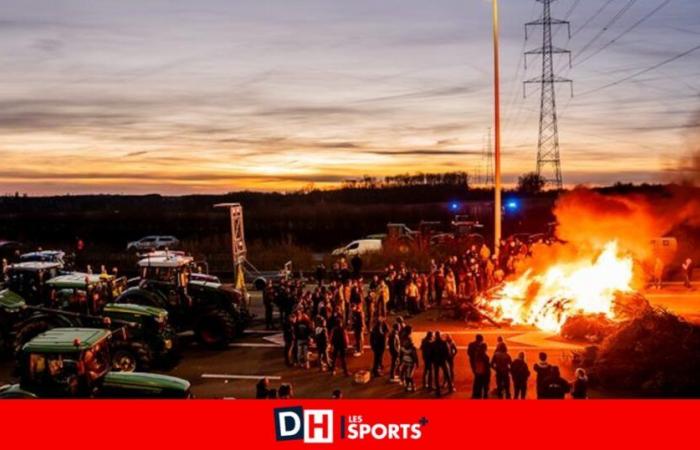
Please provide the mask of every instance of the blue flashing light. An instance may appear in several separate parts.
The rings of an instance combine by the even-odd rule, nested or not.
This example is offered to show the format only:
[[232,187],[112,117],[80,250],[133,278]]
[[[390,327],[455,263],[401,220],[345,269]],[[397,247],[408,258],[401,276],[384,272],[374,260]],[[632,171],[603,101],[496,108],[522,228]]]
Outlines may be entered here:
[[520,207],[520,205],[518,201],[516,200],[510,200],[506,202],[506,207],[509,211],[513,212],[517,211]]
[[455,211],[459,210],[460,206],[459,203],[455,202],[452,202],[450,205],[450,209],[454,211]]

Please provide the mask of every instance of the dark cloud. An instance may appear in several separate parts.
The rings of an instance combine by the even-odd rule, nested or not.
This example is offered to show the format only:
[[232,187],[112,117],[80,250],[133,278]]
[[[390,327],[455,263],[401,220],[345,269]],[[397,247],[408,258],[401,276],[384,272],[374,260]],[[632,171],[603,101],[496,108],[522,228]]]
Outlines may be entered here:
[[381,150],[377,149],[375,150],[365,150],[368,152],[373,154],[395,156],[457,156],[476,155],[480,155],[481,151],[469,150],[458,150],[436,149],[410,149],[388,150]]
[[194,171],[183,174],[160,173],[150,172],[140,172],[136,173],[127,171],[120,173],[82,171],[84,172],[66,172],[58,171],[44,172],[32,170],[20,170],[12,171],[0,170],[0,178],[5,182],[13,180],[23,181],[30,180],[38,182],[62,180],[71,181],[85,180],[107,182],[130,181],[136,181],[147,184],[153,181],[168,183],[173,183],[185,181],[202,183],[228,181],[233,182],[249,180],[279,182],[340,182],[347,179],[347,175],[324,174],[306,174],[300,175],[296,174],[268,175],[247,174],[216,172],[198,172]]
[[125,157],[133,157],[145,155],[149,153],[148,151],[133,151],[135,152],[130,152],[125,155]]

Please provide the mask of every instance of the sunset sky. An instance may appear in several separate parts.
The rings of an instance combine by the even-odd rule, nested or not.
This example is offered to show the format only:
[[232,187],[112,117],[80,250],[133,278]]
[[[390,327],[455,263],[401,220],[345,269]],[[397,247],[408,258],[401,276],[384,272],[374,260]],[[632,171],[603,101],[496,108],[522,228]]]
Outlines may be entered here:
[[[175,194],[256,190],[291,190],[313,183],[319,188],[365,174],[381,177],[404,172],[463,170],[475,174],[482,170],[482,150],[492,118],[490,2],[486,0],[141,0],[5,0],[0,21],[0,193],[25,192],[33,195],[75,193],[152,193]],[[574,68],[557,59],[560,75],[574,79],[575,98],[570,99],[568,85],[558,90],[562,166],[565,184],[625,181],[662,181],[691,143],[700,115],[700,50],[612,87],[599,89],[700,45],[700,1],[673,0],[635,28],[635,24],[664,0],[560,0],[553,5],[553,15],[572,21],[572,40],[561,30],[555,36],[556,45],[574,50]],[[502,0],[502,71],[505,181],[510,182],[535,166],[539,99],[534,86],[523,100],[522,81],[538,75],[538,63],[530,59],[527,72],[522,69],[521,50],[538,47],[540,36],[534,31],[524,46],[523,23],[541,15],[541,4],[531,0]],[[631,2],[631,5],[602,35],[603,27]]]

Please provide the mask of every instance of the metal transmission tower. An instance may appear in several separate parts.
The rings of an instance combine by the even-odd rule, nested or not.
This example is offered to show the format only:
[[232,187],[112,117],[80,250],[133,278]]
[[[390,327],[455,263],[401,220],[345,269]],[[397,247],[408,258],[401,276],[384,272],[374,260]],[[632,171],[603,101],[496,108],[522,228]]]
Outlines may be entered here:
[[569,37],[571,37],[570,22],[551,18],[551,3],[556,0],[535,0],[543,4],[543,13],[540,19],[525,24],[525,39],[528,40],[528,29],[532,26],[542,26],[542,43],[541,47],[525,52],[525,66],[527,70],[527,56],[532,55],[541,55],[542,71],[540,76],[524,82],[524,94],[526,97],[526,84],[540,84],[540,109],[539,132],[537,162],[537,173],[548,183],[554,184],[557,189],[562,189],[562,180],[556,107],[555,88],[556,83],[571,83],[571,93],[573,97],[573,84],[572,80],[557,76],[554,72],[553,58],[555,54],[567,54],[569,58],[569,64],[571,68],[571,51],[553,46],[552,41],[552,26],[567,26]]

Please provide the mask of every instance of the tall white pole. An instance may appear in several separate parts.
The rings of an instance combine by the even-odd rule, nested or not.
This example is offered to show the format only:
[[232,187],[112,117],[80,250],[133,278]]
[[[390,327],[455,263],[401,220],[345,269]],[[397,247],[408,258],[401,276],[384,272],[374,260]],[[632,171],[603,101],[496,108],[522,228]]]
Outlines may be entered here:
[[500,154],[501,146],[500,113],[500,100],[499,35],[498,0],[492,0],[493,10],[493,36],[494,70],[494,140],[495,144],[494,151],[494,254],[498,255],[501,237],[501,167]]

